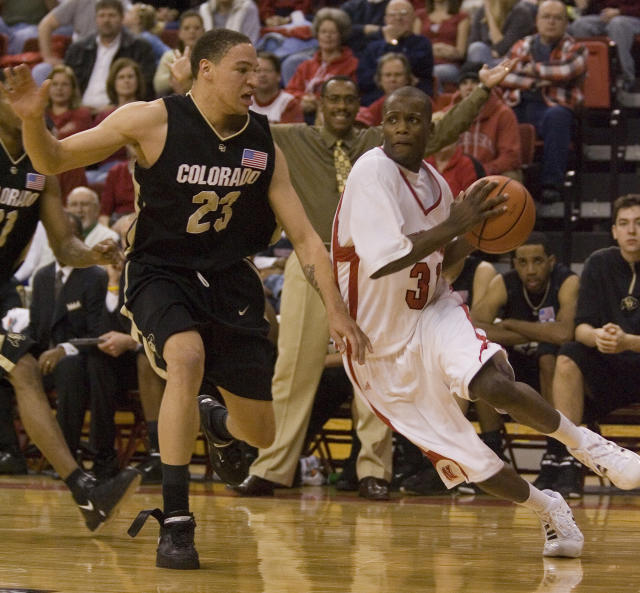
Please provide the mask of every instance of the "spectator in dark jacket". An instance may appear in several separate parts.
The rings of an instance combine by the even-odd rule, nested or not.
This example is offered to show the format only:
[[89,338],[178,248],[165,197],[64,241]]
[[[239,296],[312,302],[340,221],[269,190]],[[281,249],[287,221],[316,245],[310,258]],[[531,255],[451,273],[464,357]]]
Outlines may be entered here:
[[387,6],[385,14],[385,25],[375,40],[371,41],[363,53],[358,65],[357,74],[358,82],[362,95],[362,104],[368,106],[382,95],[383,91],[376,85],[375,76],[377,69],[378,59],[387,52],[402,53],[407,57],[411,66],[412,75],[417,79],[416,86],[428,94],[432,95],[433,57],[431,43],[426,37],[412,33],[412,29],[415,18],[415,14],[412,4],[407,0],[391,0]]
[[107,94],[106,83],[110,66],[116,58],[127,57],[137,62],[142,72],[147,92],[147,99],[153,98],[152,91],[153,87],[152,82],[155,71],[155,60],[151,46],[146,40],[131,35],[123,26],[123,8],[120,0],[99,0],[96,5],[96,14],[97,36],[88,36],[70,45],[65,56],[65,63],[71,67],[76,75],[80,89],[83,94],[82,104],[97,109],[104,107],[110,102]]
[[348,0],[339,7],[348,14],[351,20],[351,34],[347,40],[347,44],[352,50],[357,57],[359,57],[373,36],[381,33],[384,23],[385,11],[389,0],[374,1],[370,0]]

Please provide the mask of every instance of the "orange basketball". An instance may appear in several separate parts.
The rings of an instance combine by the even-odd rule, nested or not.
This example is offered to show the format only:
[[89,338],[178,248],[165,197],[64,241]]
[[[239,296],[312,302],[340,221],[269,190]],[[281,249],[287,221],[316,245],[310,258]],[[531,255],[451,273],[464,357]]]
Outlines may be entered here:
[[527,239],[534,227],[536,216],[535,205],[532,197],[528,190],[519,182],[506,176],[494,175],[482,178],[474,183],[471,187],[483,179],[499,184],[491,192],[488,197],[504,194],[509,198],[505,203],[507,210],[497,217],[487,219],[475,227],[464,236],[468,242],[486,253],[499,254],[510,252],[520,245]]

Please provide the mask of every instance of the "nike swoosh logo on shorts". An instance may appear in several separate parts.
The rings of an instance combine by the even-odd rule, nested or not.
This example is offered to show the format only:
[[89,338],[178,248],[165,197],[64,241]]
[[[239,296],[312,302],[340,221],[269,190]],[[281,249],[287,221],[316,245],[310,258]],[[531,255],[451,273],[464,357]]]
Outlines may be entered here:
[[238,314],[241,316],[244,316],[248,310],[249,309],[249,305],[248,304],[245,308],[238,310]]

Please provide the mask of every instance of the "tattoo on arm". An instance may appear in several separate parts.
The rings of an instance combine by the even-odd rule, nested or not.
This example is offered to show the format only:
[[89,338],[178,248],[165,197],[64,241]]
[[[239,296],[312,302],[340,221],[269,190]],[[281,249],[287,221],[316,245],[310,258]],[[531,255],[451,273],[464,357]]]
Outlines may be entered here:
[[315,275],[315,266],[311,264],[307,264],[303,266],[303,271],[305,276],[307,280],[314,289],[319,292],[319,287]]

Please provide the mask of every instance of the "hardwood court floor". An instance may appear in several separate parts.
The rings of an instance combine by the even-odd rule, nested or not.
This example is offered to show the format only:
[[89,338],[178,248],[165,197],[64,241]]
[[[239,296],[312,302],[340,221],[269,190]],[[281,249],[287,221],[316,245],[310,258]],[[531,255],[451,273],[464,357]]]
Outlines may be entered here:
[[278,496],[270,499],[238,498],[219,484],[192,483],[192,508],[197,520],[196,539],[202,566],[200,571],[172,571],[154,568],[157,525],[151,518],[135,540],[126,536],[126,529],[139,510],[160,505],[160,487],[143,487],[127,504],[118,518],[96,536],[89,534],[62,484],[48,478],[31,477],[0,477],[0,592],[123,593],[614,593],[640,593],[640,495],[588,495],[574,507],[575,516],[586,537],[585,551],[581,560],[546,560],[541,557],[542,537],[539,522],[528,510],[484,496],[465,501],[459,497],[396,497],[390,502],[374,503],[324,487],[277,491]]

